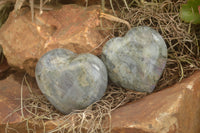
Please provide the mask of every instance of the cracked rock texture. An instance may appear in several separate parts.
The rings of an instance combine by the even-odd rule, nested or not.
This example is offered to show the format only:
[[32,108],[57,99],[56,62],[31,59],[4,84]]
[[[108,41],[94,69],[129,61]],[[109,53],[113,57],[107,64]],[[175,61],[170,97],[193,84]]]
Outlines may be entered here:
[[14,12],[10,13],[9,17],[5,24],[0,28],[0,45],[2,45],[4,53],[7,59],[9,65],[22,69],[24,69],[32,76],[34,76],[34,72],[35,66],[38,60],[42,55],[51,50],[57,48],[63,48],[68,49],[76,53],[85,53],[89,52],[96,55],[101,55],[102,44],[100,47],[99,45],[104,42],[108,32],[105,27],[111,24],[103,20],[104,30],[100,29],[100,20],[99,16],[100,10],[100,6],[91,6],[87,7],[87,8],[75,5],[63,5],[61,9],[49,11],[44,11],[42,15],[39,15],[39,11],[35,10],[35,15],[34,22],[32,22],[30,10],[28,8],[24,8],[16,15]]

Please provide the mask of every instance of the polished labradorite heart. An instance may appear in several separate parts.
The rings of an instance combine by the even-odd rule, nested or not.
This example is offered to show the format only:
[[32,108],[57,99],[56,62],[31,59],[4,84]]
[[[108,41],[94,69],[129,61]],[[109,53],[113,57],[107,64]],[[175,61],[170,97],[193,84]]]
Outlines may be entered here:
[[125,88],[132,89],[138,91],[148,92],[152,92],[156,85],[162,73],[166,63],[167,59],[167,48],[165,43],[163,39],[160,34],[156,31],[149,27],[137,27],[132,29],[123,37],[117,37],[110,40],[106,43],[103,49],[102,55],[102,59],[107,68],[109,77],[113,82]]
[[63,113],[67,114],[74,110],[78,109],[82,109],[93,103],[98,100],[103,96],[105,91],[107,87],[107,73],[106,68],[102,61],[97,57],[91,54],[82,54],[78,55],[68,50],[62,49],[56,49],[47,53],[41,57],[37,64],[35,74],[36,79],[38,85],[42,92],[47,98],[57,109]]

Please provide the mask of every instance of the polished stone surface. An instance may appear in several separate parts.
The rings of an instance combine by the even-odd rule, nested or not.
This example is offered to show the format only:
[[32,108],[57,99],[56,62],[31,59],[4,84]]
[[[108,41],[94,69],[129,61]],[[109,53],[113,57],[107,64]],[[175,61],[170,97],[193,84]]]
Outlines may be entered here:
[[98,100],[103,96],[105,91],[107,87],[107,73],[106,68],[102,61],[97,57],[91,54],[82,54],[78,55],[68,50],[62,49],[55,49],[45,54],[38,62],[36,66],[35,76],[37,81],[38,85],[42,92],[47,98],[57,109],[66,114],[69,113],[75,109],[82,109],[93,103]]
[[137,91],[152,92],[156,85],[156,84],[160,77],[165,66],[167,59],[167,48],[165,43],[163,39],[160,34],[156,31],[149,27],[143,27],[139,27],[133,28],[123,37],[117,37],[112,39],[107,42],[103,49],[102,55],[102,59],[107,68],[110,79],[115,83],[125,88],[132,89]]

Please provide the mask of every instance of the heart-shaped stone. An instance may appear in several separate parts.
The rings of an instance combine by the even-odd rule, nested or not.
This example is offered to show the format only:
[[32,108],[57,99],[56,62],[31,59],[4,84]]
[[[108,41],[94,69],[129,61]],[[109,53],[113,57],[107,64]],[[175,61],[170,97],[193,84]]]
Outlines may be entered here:
[[107,68],[109,77],[113,82],[120,86],[138,91],[148,92],[152,92],[156,85],[156,84],[160,77],[165,66],[167,59],[167,48],[165,43],[163,39],[159,33],[151,28],[146,26],[144,27],[139,27],[133,28],[123,37],[117,37],[110,40],[106,43],[103,49],[102,55],[102,59]]
[[35,76],[38,85],[42,92],[53,105],[60,111],[65,114],[69,113],[76,109],[82,109],[93,103],[98,100],[103,96],[105,91],[107,87],[107,71],[105,66],[101,60],[97,57],[91,54],[82,54],[78,55],[68,50],[62,49],[56,49],[51,51],[50,51],[41,57],[36,66]]

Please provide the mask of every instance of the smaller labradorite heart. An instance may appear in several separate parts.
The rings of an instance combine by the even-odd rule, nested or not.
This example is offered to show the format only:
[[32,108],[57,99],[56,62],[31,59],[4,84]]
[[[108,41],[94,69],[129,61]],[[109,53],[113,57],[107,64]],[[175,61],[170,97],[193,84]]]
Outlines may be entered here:
[[35,74],[37,83],[42,92],[53,105],[60,111],[65,114],[70,113],[71,111],[84,108],[98,100],[103,96],[105,91],[107,87],[107,71],[105,66],[101,60],[97,57],[91,54],[82,54],[78,55],[68,50],[62,49],[56,49],[47,53],[41,57],[36,66]]
[[137,91],[148,92],[152,92],[154,89],[162,73],[166,63],[167,59],[167,48],[165,43],[163,39],[159,33],[151,28],[146,26],[144,27],[139,27],[133,28],[123,37],[117,37],[112,39],[107,42],[103,49],[102,55],[102,59],[107,68],[109,77],[114,83],[123,87]]

